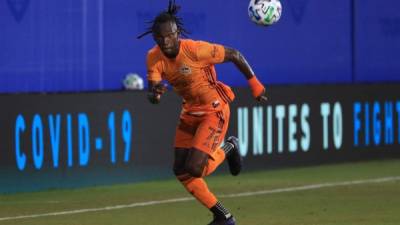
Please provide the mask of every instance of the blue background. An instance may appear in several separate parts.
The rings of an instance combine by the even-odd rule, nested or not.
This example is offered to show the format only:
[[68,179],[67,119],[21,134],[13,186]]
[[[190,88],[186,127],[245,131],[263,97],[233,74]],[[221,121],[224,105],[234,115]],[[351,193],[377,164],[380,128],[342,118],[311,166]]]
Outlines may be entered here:
[[[382,82],[400,81],[400,2],[396,0],[373,1],[369,0],[338,0],[332,1],[310,0],[282,0],[283,8],[283,16],[278,24],[268,28],[255,25],[248,18],[247,11],[248,1],[221,0],[193,1],[178,0],[178,4],[183,5],[180,15],[183,19],[192,39],[200,39],[218,43],[233,47],[241,51],[253,67],[262,82],[269,84],[306,84],[339,83]],[[0,93],[31,92],[66,92],[116,90],[122,89],[121,81],[128,72],[136,72],[145,78],[145,54],[154,45],[151,35],[139,40],[135,37],[147,29],[146,21],[150,20],[160,11],[166,8],[168,0],[129,1],[125,0],[3,0],[0,4]],[[219,78],[232,86],[246,86],[246,81],[232,64],[217,65]]]

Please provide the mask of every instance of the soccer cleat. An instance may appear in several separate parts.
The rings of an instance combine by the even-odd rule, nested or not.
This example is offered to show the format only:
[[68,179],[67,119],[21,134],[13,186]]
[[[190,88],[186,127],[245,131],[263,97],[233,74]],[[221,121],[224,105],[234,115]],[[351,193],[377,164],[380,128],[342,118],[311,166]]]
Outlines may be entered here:
[[214,220],[210,223],[207,225],[236,225],[236,222],[234,217],[232,216],[227,219],[218,219],[214,217]]
[[231,144],[233,145],[233,149],[228,153],[227,158],[228,163],[230,172],[233,176],[237,176],[240,172],[242,168],[243,161],[241,156],[240,154],[239,147],[238,138],[234,137],[235,136],[230,136],[227,140],[226,142]]

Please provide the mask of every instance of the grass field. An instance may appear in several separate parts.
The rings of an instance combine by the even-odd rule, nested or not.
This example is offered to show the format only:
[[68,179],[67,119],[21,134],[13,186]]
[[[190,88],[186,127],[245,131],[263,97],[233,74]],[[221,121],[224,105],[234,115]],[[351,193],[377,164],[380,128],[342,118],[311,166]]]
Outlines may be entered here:
[[[400,160],[387,160],[313,167],[295,168],[262,172],[244,173],[237,177],[225,176],[210,176],[207,180],[211,189],[218,195],[224,195],[220,199],[232,212],[236,217],[239,225],[400,225]],[[0,224],[9,225],[150,225],[205,225],[211,220],[211,214],[187,194],[179,183],[173,180],[121,185],[70,190],[55,190],[43,192],[8,195],[0,195]],[[15,218],[18,216],[28,216],[25,218]]]

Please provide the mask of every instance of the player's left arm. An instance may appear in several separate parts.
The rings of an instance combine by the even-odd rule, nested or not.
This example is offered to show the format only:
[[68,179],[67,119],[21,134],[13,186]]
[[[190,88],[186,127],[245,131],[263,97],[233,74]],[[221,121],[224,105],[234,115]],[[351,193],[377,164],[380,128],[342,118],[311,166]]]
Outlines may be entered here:
[[225,51],[224,62],[230,62],[234,63],[237,68],[242,72],[246,78],[252,91],[252,93],[253,97],[257,99],[259,101],[265,101],[268,99],[265,95],[265,88],[263,84],[258,80],[253,70],[245,58],[238,50],[228,47],[224,46]]

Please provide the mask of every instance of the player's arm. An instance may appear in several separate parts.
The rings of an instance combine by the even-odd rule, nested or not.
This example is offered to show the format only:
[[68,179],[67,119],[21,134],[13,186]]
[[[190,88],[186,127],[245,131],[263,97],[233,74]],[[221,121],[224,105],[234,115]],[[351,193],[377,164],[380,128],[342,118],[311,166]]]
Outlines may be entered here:
[[146,61],[147,67],[148,92],[147,97],[149,101],[153,104],[158,104],[160,101],[161,95],[165,93],[166,89],[166,87],[162,82],[162,66],[160,66],[160,62],[159,55],[155,52],[151,50],[150,50],[147,55]]
[[228,47],[224,46],[225,50],[224,62],[230,62],[234,63],[237,68],[242,72],[246,78],[248,82],[252,92],[252,95],[259,101],[265,101],[268,99],[265,95],[265,89],[264,85],[260,82],[259,82],[252,69],[244,57],[238,50]]
[[148,92],[147,96],[149,101],[153,104],[157,104],[160,102],[161,96],[161,95],[165,93],[167,89],[165,85],[163,83],[149,80],[148,83]]

